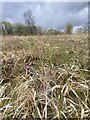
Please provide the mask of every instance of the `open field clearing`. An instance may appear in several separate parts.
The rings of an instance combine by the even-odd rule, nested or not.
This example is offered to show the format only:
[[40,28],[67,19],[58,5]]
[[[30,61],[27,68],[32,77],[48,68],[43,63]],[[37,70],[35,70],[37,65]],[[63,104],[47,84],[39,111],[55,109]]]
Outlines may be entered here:
[[0,117],[3,119],[7,118],[11,119],[20,118],[24,119],[27,118],[39,118],[43,119],[45,118],[49,118],[53,120],[56,118],[88,118],[90,117],[90,113],[89,88],[90,81],[87,68],[88,66],[87,58],[88,44],[88,35],[86,34],[81,34],[79,35],[59,35],[35,36],[4,36],[2,39],[2,50],[0,51],[1,63],[1,70],[2,74],[0,84]]

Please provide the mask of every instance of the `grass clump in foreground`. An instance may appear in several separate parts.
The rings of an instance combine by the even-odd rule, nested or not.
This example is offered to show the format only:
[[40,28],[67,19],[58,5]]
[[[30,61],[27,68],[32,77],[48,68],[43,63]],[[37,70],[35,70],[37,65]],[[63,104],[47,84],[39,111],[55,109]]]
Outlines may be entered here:
[[[2,71],[2,75],[0,83],[0,115],[1,119],[13,119],[17,118],[22,119],[31,118],[42,118],[40,119],[47,118],[53,119],[58,118],[89,118],[90,116],[90,109],[89,92],[89,88],[90,80],[87,79],[88,74],[86,56],[87,46],[86,39],[86,35],[81,37],[85,38],[83,40],[78,37],[80,36],[71,36],[70,38],[62,40],[61,38],[62,36],[46,36],[26,37],[7,37],[3,38],[4,41],[2,45],[3,50],[1,54]],[[8,49],[10,47],[13,49]]]

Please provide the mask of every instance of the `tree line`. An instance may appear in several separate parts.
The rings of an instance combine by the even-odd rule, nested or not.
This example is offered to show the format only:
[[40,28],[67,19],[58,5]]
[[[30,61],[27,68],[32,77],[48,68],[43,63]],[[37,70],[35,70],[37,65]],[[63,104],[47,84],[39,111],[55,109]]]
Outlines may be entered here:
[[[56,29],[52,28],[51,28],[47,30],[43,29],[35,24],[33,15],[31,10],[26,10],[28,11],[24,12],[23,16],[25,20],[25,24],[19,23],[11,24],[10,22],[4,21],[0,23],[1,28],[0,26],[2,32],[1,33],[1,34],[6,35],[19,35],[17,36],[26,35],[41,35],[48,34],[52,35],[65,34],[72,34],[73,32],[73,25],[71,23],[67,23],[65,26],[64,31],[62,32]],[[83,29],[81,28],[80,27],[77,31],[78,33],[83,32]]]

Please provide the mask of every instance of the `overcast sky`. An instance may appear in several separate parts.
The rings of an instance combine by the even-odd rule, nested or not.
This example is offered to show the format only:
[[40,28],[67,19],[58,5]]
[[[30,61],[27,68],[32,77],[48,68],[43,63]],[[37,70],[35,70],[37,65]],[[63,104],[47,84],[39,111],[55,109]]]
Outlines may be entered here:
[[52,3],[48,2],[11,2],[13,3],[9,2],[4,3],[6,2],[4,2],[2,5],[2,20],[4,20],[8,21],[12,23],[19,22],[25,23],[23,15],[24,12],[30,9],[31,11],[32,9],[32,11],[36,25],[40,26],[44,28],[56,28],[62,30],[63,30],[64,26],[69,22],[71,22],[75,27],[80,26],[88,22],[88,3],[86,2],[50,2]]

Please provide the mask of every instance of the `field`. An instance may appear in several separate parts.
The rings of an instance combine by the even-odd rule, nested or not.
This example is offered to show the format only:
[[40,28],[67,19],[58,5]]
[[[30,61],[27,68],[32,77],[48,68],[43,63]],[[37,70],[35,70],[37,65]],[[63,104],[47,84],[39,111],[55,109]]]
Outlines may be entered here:
[[59,118],[86,118],[90,117],[90,111],[89,90],[89,86],[90,82],[87,68],[88,66],[87,56],[88,46],[88,35],[86,34],[82,34],[80,35],[58,35],[52,36],[48,35],[40,36],[4,36],[2,39],[2,51],[0,51],[1,61],[1,70],[2,74],[0,84],[0,117],[3,119],[7,118],[11,119],[20,118],[18,119],[35,118],[42,118],[40,119],[48,118],[52,119]]

